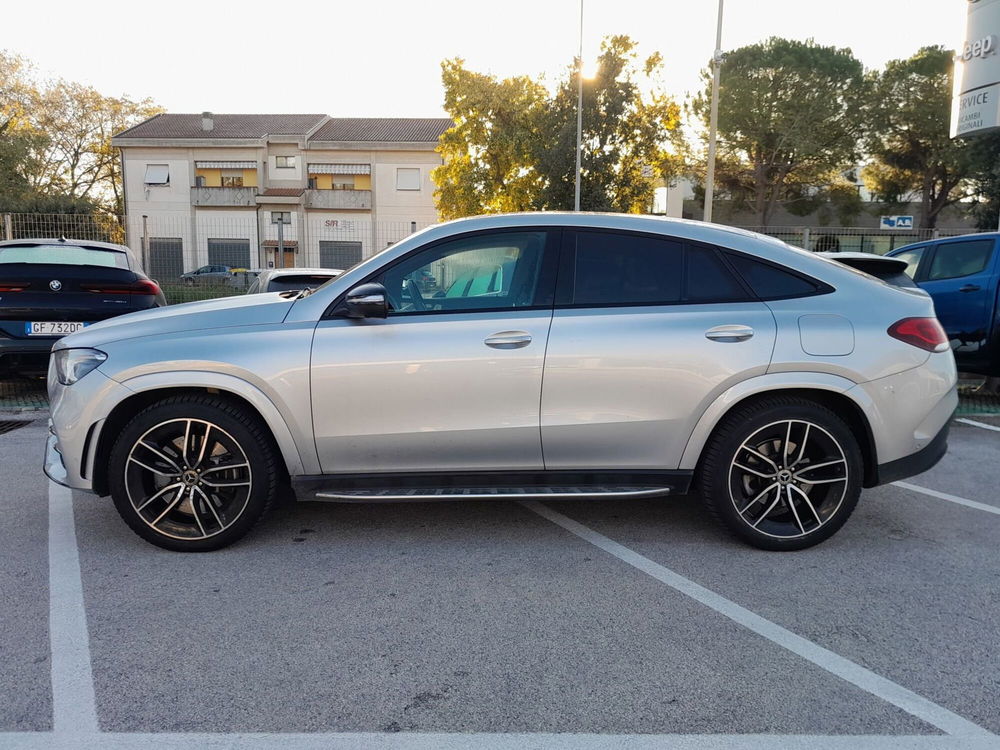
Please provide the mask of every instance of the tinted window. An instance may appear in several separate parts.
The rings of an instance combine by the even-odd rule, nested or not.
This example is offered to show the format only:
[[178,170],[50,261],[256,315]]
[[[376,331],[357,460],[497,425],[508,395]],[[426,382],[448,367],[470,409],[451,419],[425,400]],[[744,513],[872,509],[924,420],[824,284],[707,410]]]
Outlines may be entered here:
[[937,280],[962,277],[980,273],[985,269],[991,256],[995,240],[989,239],[954,243],[941,243],[937,248],[928,273],[927,280]]
[[417,253],[387,270],[379,279],[386,288],[393,313],[438,312],[474,310],[500,310],[534,305],[540,275],[546,236],[544,231],[530,232],[501,232],[450,241]]
[[683,259],[684,245],[676,241],[615,233],[581,232],[576,235],[575,267],[572,278],[570,303],[580,305],[618,304],[633,305],[680,302],[682,297]]
[[51,246],[47,245],[0,246],[0,264],[17,263],[40,264],[55,264],[111,267],[128,269],[128,262],[125,253],[107,250],[64,245]]
[[708,302],[747,301],[749,297],[744,288],[714,250],[688,245],[686,252],[686,277],[684,300],[690,302]]
[[738,280],[714,250],[671,239],[607,232],[580,232],[575,235],[575,266],[571,258],[566,270],[569,280],[561,282],[560,304],[580,305],[633,305],[746,301],[749,296]]
[[762,299],[776,299],[806,296],[816,293],[820,288],[816,283],[772,265],[733,252],[729,257],[733,264],[758,297]]
[[907,266],[904,273],[912,279],[916,275],[918,266],[922,257],[923,253],[926,248],[921,247],[895,254],[893,257],[903,260],[907,262]]

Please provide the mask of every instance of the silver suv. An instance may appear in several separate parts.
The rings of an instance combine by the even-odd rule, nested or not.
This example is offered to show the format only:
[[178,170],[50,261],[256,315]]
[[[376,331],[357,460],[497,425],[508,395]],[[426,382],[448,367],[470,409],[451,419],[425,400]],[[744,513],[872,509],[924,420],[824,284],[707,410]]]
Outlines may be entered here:
[[312,292],[247,295],[135,313],[90,326],[57,342],[49,372],[52,424],[45,460],[47,476],[72,488],[111,496],[124,521],[143,538],[168,550],[201,551],[221,548],[244,536],[290,484],[301,499],[333,501],[664,496],[697,490],[712,516],[755,547],[777,550],[803,549],[830,537],[852,513],[862,489],[921,472],[941,459],[957,398],[955,362],[929,298],[763,236],[720,226],[639,216],[552,213],[480,217],[430,227],[370,258]]

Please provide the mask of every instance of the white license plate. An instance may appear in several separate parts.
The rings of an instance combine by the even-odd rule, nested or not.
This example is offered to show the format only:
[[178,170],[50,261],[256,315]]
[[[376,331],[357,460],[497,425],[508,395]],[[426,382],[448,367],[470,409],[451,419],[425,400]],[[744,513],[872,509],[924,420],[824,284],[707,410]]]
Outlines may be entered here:
[[40,322],[25,322],[25,328],[26,334],[30,336],[60,336],[67,335],[82,330],[87,324],[80,322],[50,321],[42,321]]

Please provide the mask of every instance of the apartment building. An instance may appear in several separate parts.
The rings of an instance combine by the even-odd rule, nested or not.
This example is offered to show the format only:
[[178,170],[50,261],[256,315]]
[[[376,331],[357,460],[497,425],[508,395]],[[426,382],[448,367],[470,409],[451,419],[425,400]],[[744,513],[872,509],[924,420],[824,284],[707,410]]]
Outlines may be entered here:
[[161,114],[115,136],[111,143],[121,151],[129,245],[138,253],[147,253],[149,271],[154,278],[167,280],[198,267],[213,264],[252,268],[303,266],[347,267],[437,220],[430,171],[442,162],[435,150],[440,135],[453,124],[446,118],[335,118],[319,114]]

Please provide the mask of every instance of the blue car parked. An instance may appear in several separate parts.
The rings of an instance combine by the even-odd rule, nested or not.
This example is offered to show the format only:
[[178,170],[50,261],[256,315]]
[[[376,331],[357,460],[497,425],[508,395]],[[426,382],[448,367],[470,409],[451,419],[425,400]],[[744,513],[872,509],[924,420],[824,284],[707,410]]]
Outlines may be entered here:
[[944,238],[905,246],[886,254],[907,261],[907,274],[933,298],[937,316],[950,339],[959,371],[992,376],[1000,376],[1000,306],[997,301],[1000,284],[1000,254],[996,247],[999,233]]

